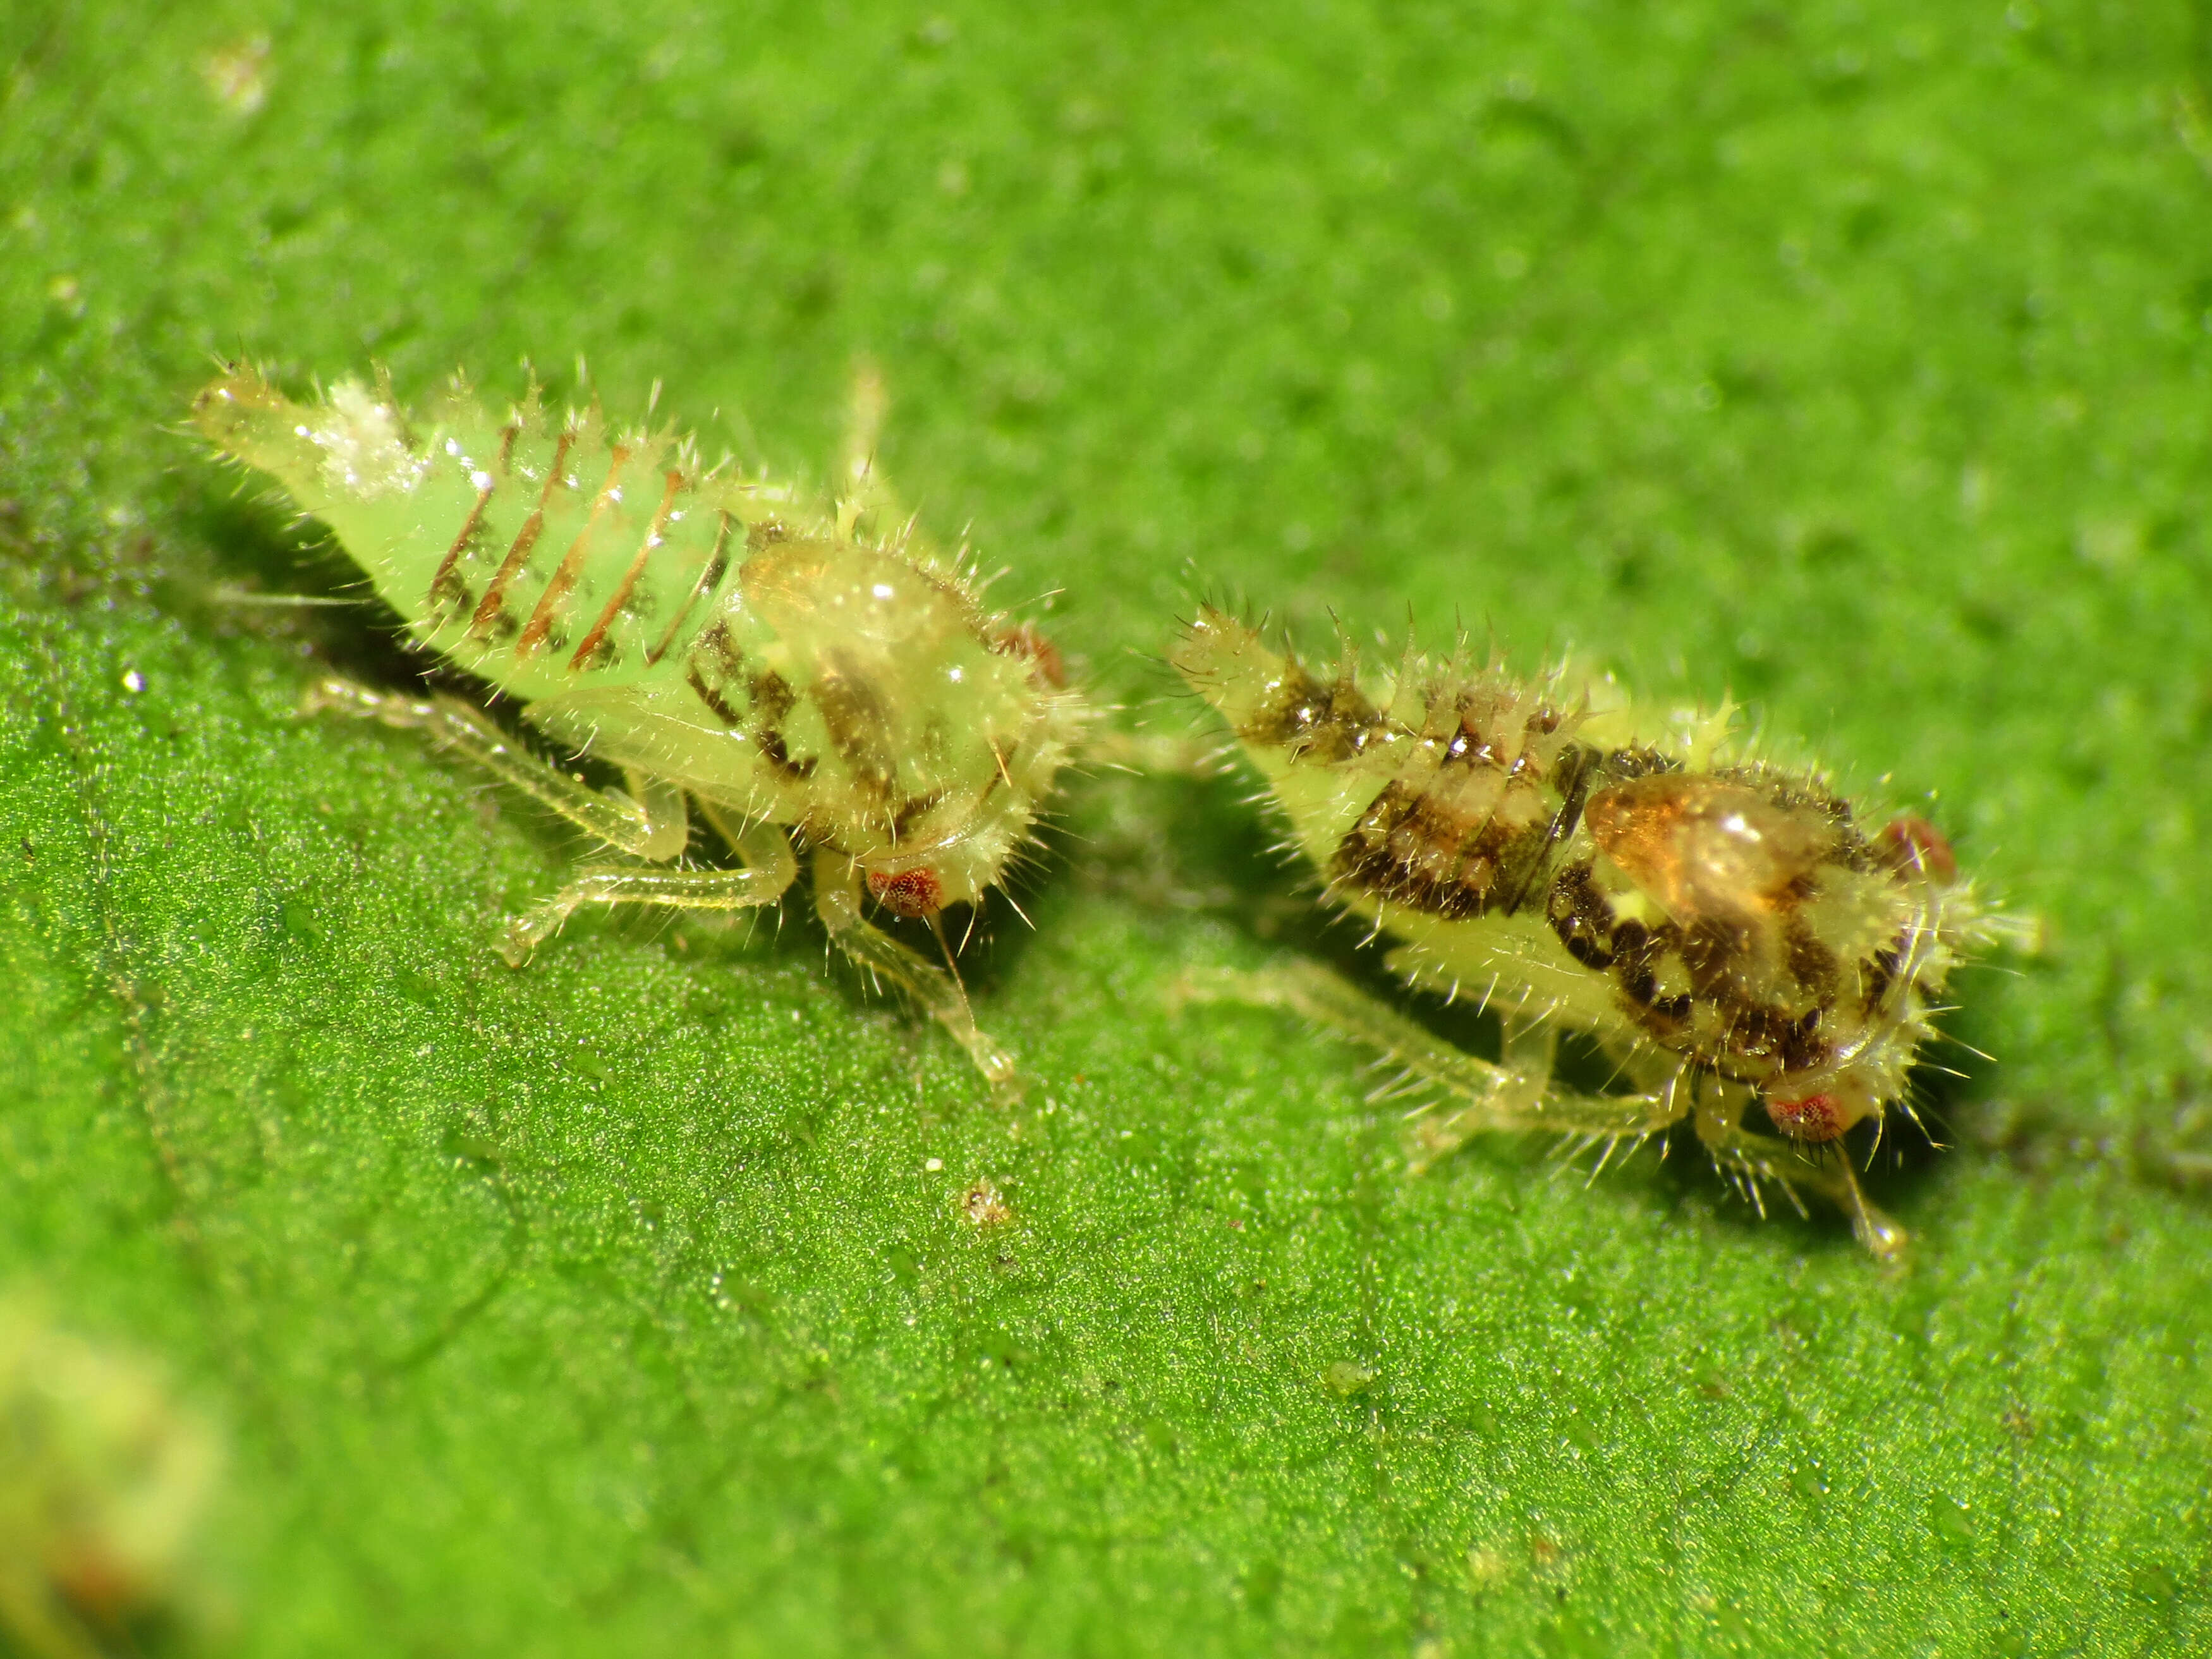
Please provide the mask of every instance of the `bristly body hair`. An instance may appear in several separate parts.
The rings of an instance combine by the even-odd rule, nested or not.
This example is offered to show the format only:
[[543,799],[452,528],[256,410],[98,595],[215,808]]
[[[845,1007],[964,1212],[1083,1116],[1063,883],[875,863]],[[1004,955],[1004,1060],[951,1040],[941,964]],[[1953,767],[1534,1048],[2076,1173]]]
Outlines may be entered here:
[[[1023,858],[1089,714],[1048,639],[984,604],[987,579],[970,545],[940,556],[889,500],[872,457],[881,386],[865,380],[846,497],[822,501],[793,484],[702,463],[696,441],[653,414],[634,427],[611,423],[599,401],[552,412],[535,377],[503,415],[488,413],[460,375],[424,416],[408,415],[380,372],[373,387],[343,380],[310,404],[293,404],[254,370],[233,366],[197,400],[194,427],[228,458],[274,477],[298,511],[325,521],[400,615],[412,645],[520,702],[525,723],[562,750],[623,770],[629,793],[606,798],[510,750],[465,708],[400,703],[359,687],[327,687],[319,705],[426,728],[610,842],[659,865],[682,859],[690,844],[687,804],[730,838],[746,870],[629,878],[597,872],[552,905],[562,918],[580,902],[645,902],[728,908],[761,903],[792,878],[794,851],[813,855],[817,902],[842,945],[870,974],[897,981],[962,1039],[994,1083],[1012,1076],[1011,1062],[975,1031],[957,981],[912,961],[858,919],[860,903],[921,921],[978,899]],[[780,852],[754,834],[777,828]]]
[[[1312,665],[1248,620],[1202,605],[1170,658],[1188,684],[1224,718],[1330,908],[1399,941],[1389,965],[1413,985],[1453,996],[1471,982],[1521,1037],[1549,1024],[1588,1034],[1613,1058],[1632,1095],[1575,1097],[1547,1085],[1549,1107],[1463,1107],[1456,1117],[1492,1127],[1547,1127],[1626,1144],[1685,1115],[1739,1186],[1796,1182],[1837,1199],[1879,1254],[1903,1237],[1866,1203],[1829,1143],[1893,1105],[1912,1114],[1911,1071],[1954,964],[1997,932],[1938,830],[1910,813],[1876,830],[1819,768],[1777,761],[1763,731],[1741,727],[1732,700],[1711,711],[1640,706],[1613,681],[1562,655],[1531,680],[1515,677],[1494,641],[1480,650],[1463,627],[1440,655],[1423,652],[1410,632],[1393,672],[1370,678],[1342,627],[1334,659]],[[1386,1046],[1430,1047],[1386,1017],[1304,982],[1260,999],[1323,1009],[1322,1018]],[[1436,1060],[1438,1075],[1494,1076],[1489,1089],[1528,1091],[1527,1074]],[[1742,1115],[1760,1106],[1778,1133],[1745,1127]]]

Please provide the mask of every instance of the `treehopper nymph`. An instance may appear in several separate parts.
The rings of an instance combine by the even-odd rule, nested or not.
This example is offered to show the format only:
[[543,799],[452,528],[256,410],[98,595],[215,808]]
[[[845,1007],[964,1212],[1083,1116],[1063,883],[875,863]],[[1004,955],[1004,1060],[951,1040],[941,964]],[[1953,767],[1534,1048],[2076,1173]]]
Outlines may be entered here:
[[[1502,1060],[1477,1059],[1334,975],[1309,965],[1194,981],[1194,994],[1286,1006],[1372,1047],[1454,1104],[1417,1116],[1417,1156],[1433,1159],[1484,1130],[1554,1130],[1613,1154],[1687,1118],[1718,1167],[1758,1203],[1765,1184],[1833,1202],[1877,1258],[1898,1258],[1907,1235],[1865,1198],[1840,1137],[1908,1101],[1908,1074],[1952,968],[1998,926],[1959,877],[1948,843],[1925,819],[1905,815],[1871,832],[1819,774],[1752,758],[1732,727],[1732,712],[1669,715],[1628,701],[1609,680],[1562,670],[1528,684],[1461,650],[1440,661],[1409,650],[1395,674],[1363,680],[1355,653],[1319,674],[1235,618],[1206,606],[1175,650],[1174,665],[1227,722],[1324,882],[1327,901],[1400,940],[1387,964],[1415,987],[1478,996],[1504,1021]],[[1625,1093],[1578,1092],[1553,1080],[1554,1047],[1561,1029],[1586,1034],[1613,1063]]]
[[[462,698],[420,699],[328,680],[308,704],[422,730],[637,863],[584,869],[568,888],[511,923],[502,948],[517,967],[584,904],[636,903],[726,911],[775,903],[809,857],[815,907],[830,939],[863,970],[895,986],[943,1024],[994,1087],[1013,1086],[1014,1059],[976,1026],[938,919],[949,906],[976,903],[1024,852],[1084,719],[1047,641],[985,607],[971,567],[933,555],[908,526],[880,532],[889,502],[870,459],[881,393],[865,375],[841,502],[815,508],[797,489],[702,466],[692,444],[665,430],[616,430],[599,409],[551,414],[532,392],[503,416],[489,414],[460,383],[419,419],[403,412],[386,387],[343,381],[313,404],[295,403],[244,368],[225,374],[196,399],[197,427],[225,455],[275,477],[301,512],[322,520],[405,621],[411,641],[522,702],[522,717],[553,742],[620,768],[628,789],[597,789],[533,755]],[[872,923],[869,902],[936,927],[943,969]],[[687,867],[696,814],[730,848],[738,867]]]

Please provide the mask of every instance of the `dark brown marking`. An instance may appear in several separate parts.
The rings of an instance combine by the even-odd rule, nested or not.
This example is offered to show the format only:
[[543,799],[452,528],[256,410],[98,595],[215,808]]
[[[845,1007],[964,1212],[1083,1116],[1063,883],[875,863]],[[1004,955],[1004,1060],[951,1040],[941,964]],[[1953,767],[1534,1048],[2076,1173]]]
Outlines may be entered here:
[[527,560],[543,531],[544,515],[553,491],[560,484],[567,456],[574,441],[574,432],[565,428],[559,435],[538,503],[525,521],[485,592],[471,623],[468,635],[479,639],[489,639],[503,617],[507,588]]
[[1332,684],[1323,684],[1293,658],[1285,661],[1283,676],[1272,698],[1238,729],[1238,737],[1249,744],[1292,748],[1294,759],[1338,763],[1359,753],[1382,724],[1380,716],[1346,673]]
[[1831,1047],[1821,1036],[1819,1030],[1822,1010],[1818,1006],[1789,1024],[1781,1038],[1780,1053],[1784,1072],[1798,1074],[1826,1065],[1831,1054]]
[[719,514],[719,525],[714,545],[698,579],[657,644],[647,652],[645,659],[648,666],[657,663],[669,652],[683,627],[698,604],[710,597],[726,572],[728,562],[727,546],[734,520],[726,510]]
[[[1816,1073],[1833,1064],[1836,1045],[1826,1027],[1838,994],[1842,967],[1799,918],[1796,908],[1816,882],[1792,882],[1775,896],[1774,909],[1752,916],[1695,916],[1686,927],[1670,921],[1613,920],[1612,902],[1596,884],[1593,863],[1587,859],[1559,870],[1547,893],[1547,918],[1568,955],[1585,967],[1610,974],[1620,1009],[1658,1042],[1740,1081],[1765,1084],[1778,1077]],[[1674,963],[1690,981],[1688,992],[1661,995],[1661,969]],[[1893,973],[1893,953],[1879,953],[1860,971],[1886,984]],[[1765,1000],[1778,993],[1789,1006]]]
[[[1789,1036],[1790,1020],[1770,1006],[1738,1003],[1729,1010],[1731,1016],[1728,1028],[1729,1049],[1736,1056],[1778,1061]],[[1715,998],[1725,1003],[1729,999]]]
[[902,838],[912,823],[943,800],[947,792],[942,787],[908,799],[897,808],[891,817],[891,831],[894,842]]
[[811,755],[797,763],[792,760],[781,732],[773,726],[764,726],[756,737],[756,744],[764,758],[787,781],[804,781],[812,775],[817,767],[817,758]]
[[[1670,953],[1677,953],[1680,933],[1670,923],[1662,923],[1655,931],[1631,918],[1614,923],[1609,937],[1613,973],[1620,991],[1647,1029],[1662,1036],[1672,1036],[1693,1012],[1694,998],[1687,993],[1662,997],[1659,992],[1657,968]],[[1589,896],[1603,902],[1593,888]]]
[[1639,747],[1614,750],[1604,757],[1601,768],[1602,777],[1607,781],[1623,781],[1682,769],[1680,763],[1654,749]]
[[514,648],[518,659],[527,658],[549,639],[560,616],[560,608],[578,580],[592,540],[618,494],[620,473],[631,453],[628,447],[611,446],[610,468],[590,509],[586,522],[545,586]]
[[1595,750],[1571,744],[1553,763],[1553,787],[1560,791],[1562,801],[1540,837],[1524,837],[1525,847],[1517,850],[1512,866],[1504,872],[1495,908],[1508,915],[1517,913],[1547,870],[1555,850],[1565,845],[1579,826],[1583,808],[1600,762]]
[[1838,994],[1840,981],[1839,964],[1833,951],[1814,934],[1800,916],[1791,914],[1784,930],[1789,971],[1800,986],[1825,1003],[1832,1002]]
[[796,697],[791,688],[780,674],[772,670],[765,670],[751,677],[748,684],[748,691],[755,706],[769,724],[778,723],[787,717],[796,703]]
[[664,496],[639,547],[595,623],[569,661],[571,672],[600,665],[614,654],[605,638],[616,617],[619,615],[654,550],[662,544],[662,536],[677,496],[689,482],[679,470],[666,471]]
[[1753,945],[1750,929],[1734,918],[1702,916],[1694,919],[1687,928],[1678,928],[1680,954],[1691,978],[1694,995],[1723,1004],[1737,1000],[1741,975],[1751,961]]
[[1342,839],[1330,866],[1331,879],[1370,895],[1446,920],[1461,920],[1490,912],[1501,870],[1544,849],[1545,830],[1532,826],[1516,830],[1493,812],[1477,821],[1463,817],[1429,793],[1394,779]]
[[1717,780],[1740,784],[1760,793],[1774,806],[1791,814],[1810,814],[1824,822],[1834,842],[1827,855],[1829,860],[1860,872],[1883,867],[1875,850],[1856,830],[1850,804],[1812,779],[1796,777],[1759,763],[1742,766],[1716,769],[1711,775]]
[[[1546,897],[1546,918],[1571,956],[1583,966],[1601,970],[1612,967],[1619,957],[1627,954],[1633,967],[1643,963],[1644,936],[1638,924],[1613,924],[1610,903],[1594,884],[1591,864],[1586,860],[1564,867],[1554,878]],[[1632,927],[1638,928],[1634,936],[1626,933]]]
[[889,797],[896,782],[896,766],[884,751],[880,737],[889,716],[873,687],[861,676],[832,671],[817,680],[811,690],[812,700],[821,714],[830,743],[846,765],[857,787],[878,797]]
[[1893,982],[1902,959],[1901,947],[1892,946],[1878,951],[1862,965],[1864,985],[1861,1004],[1863,1014],[1872,1016],[1881,1007]]
[[425,608],[434,613],[450,608],[456,610],[463,607],[455,603],[466,590],[456,570],[459,562],[477,537],[485,508],[496,488],[496,481],[481,488],[469,513],[432,579],[425,598]]
[[718,690],[709,686],[695,665],[687,672],[687,683],[702,701],[726,727],[736,729],[741,726],[744,718],[721,695]]
[[744,655],[734,641],[727,618],[718,620],[702,634],[693,644],[690,654],[695,665],[703,658],[712,658],[712,665],[718,677],[724,681],[735,680],[744,672]]

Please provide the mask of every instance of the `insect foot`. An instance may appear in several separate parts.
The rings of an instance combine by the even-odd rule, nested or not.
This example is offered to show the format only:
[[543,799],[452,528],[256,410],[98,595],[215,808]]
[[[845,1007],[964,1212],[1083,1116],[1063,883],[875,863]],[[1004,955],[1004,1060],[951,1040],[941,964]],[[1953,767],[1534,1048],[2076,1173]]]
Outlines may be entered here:
[[[386,388],[341,381],[319,403],[294,403],[251,369],[234,368],[198,394],[197,428],[225,456],[275,478],[295,507],[324,520],[404,619],[411,641],[521,702],[523,719],[552,743],[620,769],[625,788],[600,790],[544,760],[462,698],[408,698],[333,679],[312,689],[302,705],[416,730],[550,808],[635,866],[593,867],[507,928],[501,950],[518,967],[582,907],[635,903],[726,912],[776,903],[809,854],[815,907],[833,941],[872,981],[889,983],[947,1029],[998,1091],[1018,1086],[1014,1059],[977,1028],[940,921],[945,909],[976,904],[1026,854],[1086,715],[1048,640],[985,607],[970,561],[938,556],[908,527],[884,535],[862,525],[904,523],[872,461],[879,391],[865,380],[842,501],[811,505],[796,487],[702,466],[693,445],[665,430],[617,430],[598,409],[550,414],[534,389],[505,415],[489,415],[459,382],[420,416],[403,412]],[[876,924],[870,906],[933,931],[943,967]],[[736,868],[684,866],[698,819],[729,849]]]
[[[1951,970],[2002,928],[1960,879],[1950,846],[1924,819],[1904,816],[1872,834],[1820,775],[1743,754],[1729,713],[1665,716],[1631,703],[1610,681],[1565,671],[1526,683],[1460,650],[1439,661],[1409,649],[1395,673],[1363,678],[1354,653],[1319,673],[1234,618],[1207,606],[1173,651],[1175,666],[1226,722],[1322,881],[1326,901],[1399,941],[1385,961],[1401,980],[1451,998],[1470,992],[1504,1018],[1502,1062],[1475,1058],[1338,976],[1306,963],[1188,981],[1182,998],[1278,1006],[1355,1040],[1401,1067],[1405,1087],[1451,1102],[1416,1114],[1414,1163],[1430,1162],[1486,1130],[1550,1130],[1597,1151],[1597,1165],[1686,1118],[1720,1170],[1761,1210],[1770,1185],[1796,1205],[1809,1193],[1844,1211],[1863,1245],[1885,1262],[1902,1257],[1908,1235],[1867,1200],[1839,1139],[1893,1107],[1911,1115],[1907,1077]],[[1585,1034],[1612,1060],[1623,1092],[1581,1094],[1553,1080],[1551,1050],[1561,1029]]]

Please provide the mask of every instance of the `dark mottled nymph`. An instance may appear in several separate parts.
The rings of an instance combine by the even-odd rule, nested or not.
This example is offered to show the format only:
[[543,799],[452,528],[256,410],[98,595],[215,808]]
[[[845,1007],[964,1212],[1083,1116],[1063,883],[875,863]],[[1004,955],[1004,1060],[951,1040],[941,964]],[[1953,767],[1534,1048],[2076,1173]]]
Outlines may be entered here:
[[[1866,1246],[1885,1259],[1900,1252],[1905,1235],[1864,1199],[1847,1158],[1808,1154],[1905,1098],[1908,1071],[1954,963],[1990,927],[1942,837],[1922,818],[1903,816],[1871,832],[1817,775],[1744,758],[1731,742],[1729,713],[1665,718],[1630,703],[1610,681],[1559,674],[1524,684],[1492,665],[1409,654],[1395,677],[1364,682],[1351,659],[1325,676],[1266,646],[1252,629],[1212,608],[1202,610],[1174,655],[1182,674],[1224,718],[1288,817],[1297,844],[1325,876],[1327,898],[1401,941],[1388,960],[1406,980],[1450,994],[1472,990],[1506,1018],[1504,1064],[1467,1055],[1331,975],[1308,969],[1218,979],[1214,993],[1292,1006],[1378,1047],[1469,1103],[1424,1125],[1431,1156],[1486,1128],[1554,1128],[1613,1146],[1689,1116],[1717,1163],[1755,1194],[1761,1181],[1822,1194],[1844,1209]],[[1576,1095],[1552,1083],[1550,1048],[1561,1026],[1589,1033],[1614,1056],[1634,1093]],[[1745,1127],[1755,1104],[1778,1133]]]

